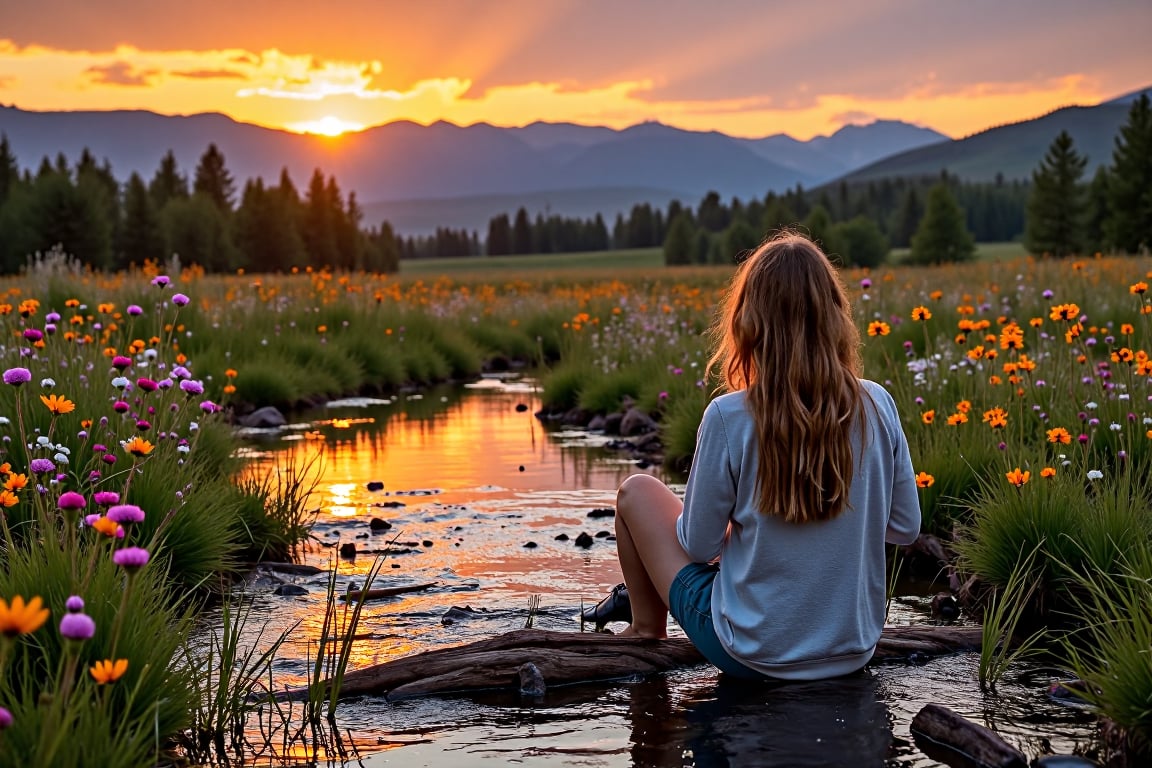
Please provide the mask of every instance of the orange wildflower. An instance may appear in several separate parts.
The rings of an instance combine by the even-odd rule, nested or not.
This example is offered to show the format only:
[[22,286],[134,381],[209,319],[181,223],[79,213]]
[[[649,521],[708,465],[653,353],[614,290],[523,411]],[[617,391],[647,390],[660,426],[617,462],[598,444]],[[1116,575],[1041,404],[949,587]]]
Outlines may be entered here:
[[111,537],[115,536],[120,527],[116,522],[106,517],[101,516],[92,523],[91,527],[100,534]]
[[1141,295],[1148,291],[1148,283],[1141,281],[1133,284],[1129,287],[1130,293],[1134,295]]
[[1051,467],[1044,467],[1039,474],[1043,478],[1051,478],[1055,476],[1056,472],[1055,468]]
[[1076,320],[1080,314],[1080,309],[1078,305],[1074,303],[1068,303],[1059,305],[1052,306],[1049,317],[1053,320],[1058,321],[1062,320],[1071,322]]
[[869,337],[884,336],[890,335],[891,330],[890,325],[882,321],[872,321],[867,328],[867,333]]
[[927,488],[933,485],[936,479],[931,474],[921,471],[916,477],[916,485],[920,488]]
[[125,451],[135,456],[141,457],[146,456],[153,451],[154,446],[148,441],[136,436],[131,439],[124,444]]
[[1017,487],[1021,487],[1030,480],[1030,471],[1023,471],[1018,467],[1013,470],[1006,473],[1006,477],[1010,483]]
[[0,507],[9,508],[17,504],[20,501],[14,492],[4,489],[0,491]]
[[912,320],[917,321],[926,321],[932,318],[932,314],[928,308],[924,306],[918,306],[912,310],[911,315]]
[[921,417],[923,424],[932,424],[934,420],[935,416],[935,409],[929,410],[922,413]]
[[1071,434],[1065,428],[1059,427],[1047,430],[1047,441],[1056,444],[1070,444],[1072,440]]
[[60,415],[70,413],[75,409],[75,404],[66,398],[54,394],[46,396],[40,394],[40,398],[49,411],[56,415]]
[[21,490],[27,486],[28,480],[27,475],[20,473],[10,473],[4,483],[4,489],[15,492]]
[[0,635],[11,637],[34,632],[44,624],[49,615],[49,609],[42,607],[42,600],[38,595],[26,603],[21,595],[14,596],[10,604],[4,599],[0,597]]
[[124,675],[128,667],[128,659],[120,659],[113,661],[109,659],[97,661],[90,669],[89,672],[98,685],[101,685],[114,682]]
[[967,423],[968,419],[967,415],[961,412],[948,415],[947,422],[948,426],[956,426],[962,424]]

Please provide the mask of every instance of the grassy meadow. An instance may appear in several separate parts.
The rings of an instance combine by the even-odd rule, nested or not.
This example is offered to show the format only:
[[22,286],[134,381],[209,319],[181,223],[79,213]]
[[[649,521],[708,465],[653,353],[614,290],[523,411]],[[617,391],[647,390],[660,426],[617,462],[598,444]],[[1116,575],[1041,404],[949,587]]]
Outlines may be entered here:
[[[244,561],[285,555],[307,526],[269,487],[232,487],[228,417],[260,405],[292,407],[341,394],[388,391],[477,376],[485,367],[528,366],[540,373],[547,410],[608,413],[630,400],[659,420],[667,461],[681,464],[691,456],[697,424],[715,386],[705,373],[708,328],[731,267],[663,268],[657,251],[623,253],[407,263],[399,276],[303,271],[295,274],[217,276],[153,264],[138,272],[113,275],[90,274],[61,258],[44,260],[20,278],[0,282],[3,466],[0,512],[5,558],[0,579],[0,705],[14,725],[0,729],[0,765],[66,763],[77,748],[117,766],[170,747],[190,728],[196,665],[179,664],[180,640],[201,594]],[[1046,647],[1088,683],[1088,696],[1143,749],[1152,733],[1152,669],[1147,652],[1152,626],[1152,358],[1152,259],[1034,260],[1005,245],[988,247],[975,263],[928,268],[899,267],[845,271],[862,337],[866,374],[892,391],[904,421],[924,506],[924,528],[956,553],[961,576],[973,576],[987,593],[1024,604],[1031,620],[1050,631]],[[87,638],[62,635],[65,624],[83,624]],[[77,734],[68,739],[42,737],[46,729]]]

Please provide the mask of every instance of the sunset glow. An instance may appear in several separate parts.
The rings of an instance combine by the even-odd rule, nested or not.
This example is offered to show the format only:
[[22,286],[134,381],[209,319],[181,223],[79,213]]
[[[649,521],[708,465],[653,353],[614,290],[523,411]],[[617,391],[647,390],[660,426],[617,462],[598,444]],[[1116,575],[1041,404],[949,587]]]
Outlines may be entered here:
[[[1021,1],[991,30],[976,7],[918,3],[842,3],[814,24],[807,8],[787,2],[771,5],[736,0],[730,13],[692,6],[674,11],[650,3],[565,5],[508,1],[464,21],[451,2],[397,12],[389,3],[340,2],[322,21],[288,3],[271,18],[260,2],[206,8],[186,23],[170,24],[163,1],[135,4],[135,11],[113,21],[97,7],[68,0],[48,0],[58,13],[21,6],[9,10],[0,44],[0,103],[31,110],[145,109],[165,114],[219,113],[261,126],[331,136],[399,120],[521,126],[537,121],[591,124],[622,128],[651,119],[690,130],[716,130],[745,138],[787,133],[802,140],[875,119],[900,119],[959,137],[999,124],[1032,118],[1069,104],[1092,104],[1148,85],[1152,56],[1133,36],[1152,23],[1152,7],[1124,3],[1084,12]],[[1104,49],[1076,44],[1105,28],[1111,43]],[[48,21],[63,13],[74,21],[69,32]],[[1035,23],[1034,13],[1044,13],[1043,33]],[[651,25],[651,12],[661,14],[661,25]]]

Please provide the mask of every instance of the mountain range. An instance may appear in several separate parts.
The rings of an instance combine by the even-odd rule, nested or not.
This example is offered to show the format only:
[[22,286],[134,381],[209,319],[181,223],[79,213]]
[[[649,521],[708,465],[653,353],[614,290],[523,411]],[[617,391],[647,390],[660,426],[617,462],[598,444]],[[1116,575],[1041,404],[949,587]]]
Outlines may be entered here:
[[662,206],[674,198],[694,205],[709,189],[746,199],[800,185],[812,187],[841,178],[865,180],[883,176],[936,174],[943,168],[967,178],[1026,178],[1059,130],[1066,128],[1094,163],[1108,162],[1113,138],[1127,113],[1129,95],[1096,107],[1070,107],[1034,120],[996,128],[956,141],[936,131],[895,120],[845,126],[831,135],[800,141],[781,133],[757,139],[731,137],[718,132],[688,131],[651,121],[623,129],[543,122],[508,129],[480,123],[464,127],[441,121],[427,126],[400,121],[333,138],[292,133],[239,122],[219,113],[167,116],[145,111],[36,112],[0,105],[0,127],[22,167],[35,169],[43,158],[63,154],[74,161],[86,146],[123,181],[133,172],[150,179],[169,148],[189,176],[209,143],[219,147],[234,178],[240,181],[258,176],[273,184],[285,167],[302,190],[317,167],[336,178],[343,191],[355,191],[369,225],[387,218],[401,234],[425,234],[440,226],[484,230],[491,215],[518,209],[585,217],[600,213],[609,219],[640,201]]

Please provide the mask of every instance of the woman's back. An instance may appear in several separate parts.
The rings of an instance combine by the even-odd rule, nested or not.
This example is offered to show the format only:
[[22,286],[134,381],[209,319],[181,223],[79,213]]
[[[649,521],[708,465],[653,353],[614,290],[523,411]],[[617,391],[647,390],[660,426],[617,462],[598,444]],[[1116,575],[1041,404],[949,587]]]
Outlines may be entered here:
[[722,564],[712,596],[712,613],[719,641],[732,656],[753,669],[779,678],[814,679],[855,671],[869,659],[882,630],[885,596],[884,542],[911,543],[919,532],[920,510],[908,450],[892,397],[878,384],[862,380],[862,406],[868,422],[861,447],[859,418],[853,428],[853,471],[845,510],[831,519],[802,523],[787,523],[781,516],[762,512],[756,478],[759,457],[756,427],[744,390],[716,398],[705,412],[677,532],[679,541],[692,560],[703,563],[720,555]]

